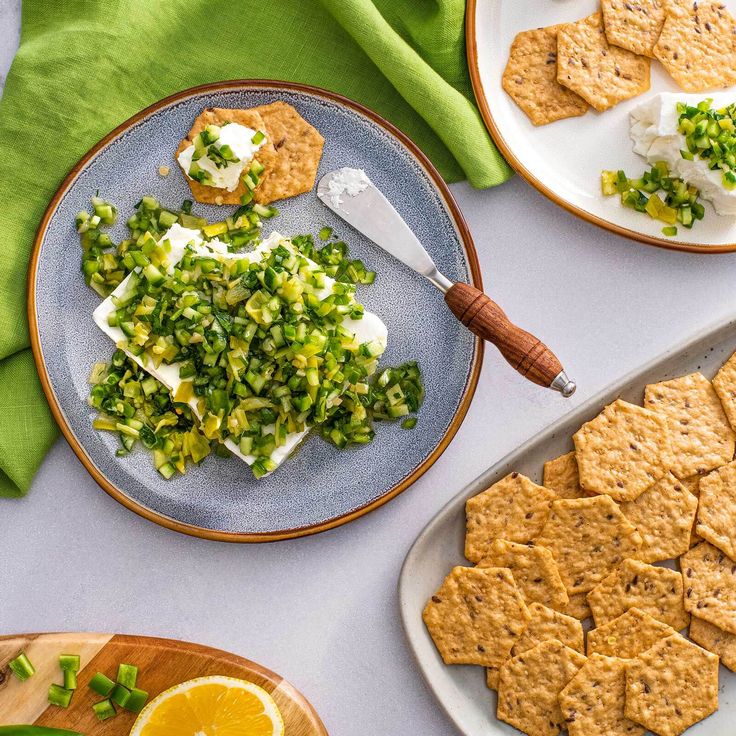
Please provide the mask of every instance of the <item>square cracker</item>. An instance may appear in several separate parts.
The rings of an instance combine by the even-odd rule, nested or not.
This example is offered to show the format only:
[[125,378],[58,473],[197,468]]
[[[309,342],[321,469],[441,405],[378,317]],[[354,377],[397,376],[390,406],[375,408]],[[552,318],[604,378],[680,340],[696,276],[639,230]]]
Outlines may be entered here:
[[718,371],[712,381],[713,386],[719,398],[732,429],[736,429],[736,353],[734,353]]
[[578,652],[553,639],[545,642],[509,660],[502,666],[499,680],[497,717],[531,736],[555,736],[565,727],[558,701],[559,693],[575,675],[587,659]]
[[295,108],[281,101],[253,108],[262,116],[276,152],[272,170],[254,191],[254,200],[263,205],[310,191],[314,186],[318,168],[324,145],[324,137],[297,112]]
[[684,478],[698,473],[702,474],[733,460],[736,436],[730,426],[719,399],[711,383],[701,373],[697,372],[678,378],[646,386],[644,396],[644,406],[666,416],[670,424],[672,447],[675,457],[672,471],[676,476]]
[[518,473],[511,473],[484,491],[466,501],[466,524],[465,555],[471,562],[479,562],[489,551],[493,539],[501,538],[520,543],[528,542],[539,533],[547,518],[551,502],[557,497],[553,491],[533,483],[529,478]]
[[603,111],[625,100],[636,96],[650,88],[650,59],[609,44],[604,31],[602,14],[597,12],[581,20],[563,25],[558,32],[557,81],[577,93],[598,111]]
[[588,600],[597,627],[614,620],[631,608],[635,607],[678,631],[687,626],[689,619],[683,603],[683,586],[682,577],[677,571],[644,563],[634,559],[627,559],[612,573],[588,593]]
[[587,637],[587,656],[597,653],[608,656],[630,659],[636,657],[639,653],[648,649],[661,639],[676,633],[673,628],[650,615],[634,607],[616,618],[589,631]]
[[665,20],[664,0],[601,0],[601,8],[603,15],[606,36],[609,43],[628,50],[636,54],[652,57],[654,48]]
[[594,734],[605,734],[605,736],[642,736],[646,730],[627,718],[624,712],[626,680],[626,660],[594,653],[559,694],[559,701],[562,714],[570,736],[590,736]]
[[520,544],[505,540],[497,539],[492,542],[487,555],[478,562],[478,567],[500,567],[509,569],[522,596],[527,604],[537,602],[561,611],[568,603],[568,596],[551,552],[545,548],[531,545]]
[[[252,129],[263,132],[267,135],[267,139],[253,157],[265,167],[262,178],[268,177],[273,171],[276,159],[276,151],[273,145],[264,119],[256,109],[207,108],[196,118],[186,138],[182,140],[176,152],[176,158],[178,164],[178,155],[191,145],[195,137],[210,124],[221,126],[227,122],[237,123]],[[236,189],[230,192],[222,188],[214,187],[202,184],[189,178],[186,171],[184,171],[185,178],[196,201],[209,204],[240,204],[240,199],[246,190],[246,185],[241,181]]]
[[644,542],[636,558],[645,562],[655,562],[677,557],[689,550],[691,532],[698,507],[698,501],[672,473],[668,473],[633,501],[622,503],[621,510],[629,521],[636,526]]
[[661,736],[678,736],[690,726],[711,714],[718,708],[718,657],[684,638],[677,633],[658,642],[627,665],[626,674],[625,715]]
[[684,607],[695,616],[709,622],[730,633],[736,634],[736,561],[709,543],[705,541],[692,548],[679,559],[684,583]]
[[534,125],[543,125],[560,119],[583,115],[587,111],[588,105],[580,96],[560,84],[557,80],[557,31],[559,25],[520,32],[515,38],[512,44],[508,60],[502,79],[503,88],[528,117]]
[[722,2],[706,0],[682,0],[678,2],[671,0],[666,4],[666,19],[653,52],[679,86],[687,92],[697,92],[730,86],[736,83],[736,23]]
[[582,621],[593,616],[587,601],[587,593],[583,592],[581,593],[569,594],[569,604],[561,611],[564,613],[577,619]]
[[641,537],[634,526],[628,521],[614,501],[607,494],[589,498],[575,499],[561,499],[553,502],[547,522],[535,541],[538,545],[546,547],[551,551],[569,595],[587,592],[594,587],[626,558],[636,554],[641,544]]
[[692,617],[689,629],[689,637],[698,644],[709,651],[719,656],[721,664],[736,673],[736,635],[722,630],[716,626],[696,617]]
[[580,486],[578,468],[575,452],[573,451],[546,462],[544,466],[543,481],[544,486],[555,491],[560,498],[581,498],[587,495]]
[[499,665],[509,658],[514,643],[518,640],[530,619],[530,614],[514,582],[511,572],[503,568],[471,568],[458,566],[453,569],[426,605],[423,612],[423,619],[445,664],[474,664],[484,666]]
[[697,515],[696,534],[721,550],[732,558],[736,560],[736,462],[731,462],[703,477],[700,481],[700,495]]
[[596,417],[583,425],[573,437],[581,484],[585,490],[608,495],[618,501],[634,500],[646,489],[666,474],[674,463],[671,440],[671,432],[666,417],[645,408],[639,407],[619,399],[609,405]]

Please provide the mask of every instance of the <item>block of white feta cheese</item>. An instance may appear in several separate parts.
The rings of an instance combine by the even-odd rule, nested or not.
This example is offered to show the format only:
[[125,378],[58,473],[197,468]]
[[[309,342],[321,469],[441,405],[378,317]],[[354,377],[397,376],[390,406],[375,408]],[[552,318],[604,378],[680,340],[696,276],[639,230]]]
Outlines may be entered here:
[[[260,261],[264,253],[274,249],[286,239],[276,231],[272,233],[251,251],[244,253],[229,253],[226,244],[215,239],[205,243],[199,231],[182,227],[175,223],[161,238],[159,242],[168,241],[170,245],[169,258],[169,272],[181,260],[187,246],[204,256],[232,259],[246,259],[250,261]],[[355,336],[360,343],[377,341],[385,347],[387,343],[387,327],[377,315],[367,311],[359,321],[347,317],[342,321],[343,326]],[[119,327],[109,325],[108,316],[117,310],[111,298],[120,296],[126,292],[130,275],[93,311],[93,319],[100,328],[116,345],[126,340],[126,336]],[[144,364],[140,358],[125,350],[126,354],[147,372],[162,383],[174,395],[183,382],[179,375],[179,363],[168,364],[162,363],[157,368],[150,364]],[[301,432],[288,433],[283,444],[273,451],[271,459],[278,468],[311,430],[307,428]],[[258,459],[254,456],[241,453],[238,444],[228,438],[224,443],[231,452],[250,466]],[[316,294],[321,298],[326,298],[332,291],[334,280],[326,275],[324,288]],[[194,414],[201,419],[196,396],[187,402]],[[271,433],[275,430],[273,425],[264,429]],[[307,259],[311,266],[319,268],[315,263]],[[290,246],[287,239],[284,245]]]
[[[678,129],[677,103],[680,102],[695,106],[704,99],[704,95],[675,93],[660,93],[635,108],[631,113],[630,135],[634,143],[633,150],[646,158],[648,162],[666,161],[672,175],[680,178],[699,189],[702,198],[710,201],[719,215],[736,216],[736,189],[728,190],[723,185],[721,169],[711,170],[707,161],[696,156],[693,160],[684,159],[680,152],[687,149],[685,137]],[[715,109],[736,101],[732,92],[729,100],[722,95],[713,95]]]

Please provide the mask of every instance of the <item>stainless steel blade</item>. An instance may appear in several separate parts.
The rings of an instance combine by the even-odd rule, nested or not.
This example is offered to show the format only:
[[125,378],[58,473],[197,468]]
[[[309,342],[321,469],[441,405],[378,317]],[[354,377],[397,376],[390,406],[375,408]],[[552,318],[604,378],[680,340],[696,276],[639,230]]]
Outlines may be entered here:
[[343,168],[330,172],[321,178],[316,192],[322,202],[357,230],[397,259],[428,279],[444,293],[452,286],[452,282],[440,273],[429,255],[406,223],[383,194],[375,187],[362,170]]

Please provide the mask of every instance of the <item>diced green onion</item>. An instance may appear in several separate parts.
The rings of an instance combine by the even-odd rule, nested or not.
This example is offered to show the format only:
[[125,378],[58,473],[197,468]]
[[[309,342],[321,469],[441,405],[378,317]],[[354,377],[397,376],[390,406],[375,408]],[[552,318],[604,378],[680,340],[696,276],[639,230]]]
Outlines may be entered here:
[[59,666],[64,671],[71,671],[78,672],[80,668],[81,662],[79,655],[62,654],[59,658]]
[[333,230],[330,226],[325,226],[319,231],[318,236],[321,241],[327,241],[332,234]]
[[111,699],[106,699],[92,705],[92,708],[99,721],[104,721],[116,716],[116,711]]
[[20,681],[26,681],[35,674],[35,669],[25,653],[21,652],[18,656],[11,660],[8,664],[9,668]]
[[124,708],[130,697],[130,690],[119,683],[115,685],[109,699],[116,705]]
[[252,144],[257,145],[264,141],[266,137],[264,133],[258,129],[252,138]]
[[67,689],[57,684],[53,684],[49,686],[48,695],[48,702],[52,705],[64,708],[68,708],[73,696],[73,690]]
[[63,670],[63,687],[68,690],[77,690],[77,671],[73,670]]
[[116,683],[101,672],[97,672],[91,679],[88,685],[88,687],[101,696],[106,697],[110,695],[114,688]]
[[417,421],[417,417],[410,417],[403,420],[401,424],[401,428],[409,430],[415,428]]
[[130,664],[121,663],[118,667],[116,682],[130,690],[135,687],[138,674],[138,667]]
[[125,706],[126,710],[136,713],[138,713],[142,710],[146,703],[148,698],[148,693],[145,691],[138,688],[132,688]]
[[676,236],[678,231],[676,226],[667,226],[662,228],[662,233],[667,236]]

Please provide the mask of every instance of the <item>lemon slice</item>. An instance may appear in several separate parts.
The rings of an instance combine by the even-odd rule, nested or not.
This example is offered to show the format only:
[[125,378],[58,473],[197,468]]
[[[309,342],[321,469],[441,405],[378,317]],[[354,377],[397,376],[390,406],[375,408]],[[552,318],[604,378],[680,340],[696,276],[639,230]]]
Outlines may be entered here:
[[262,688],[248,681],[222,676],[206,676],[187,681],[168,689],[150,702],[139,715],[129,736],[284,736],[283,718],[273,698]]

